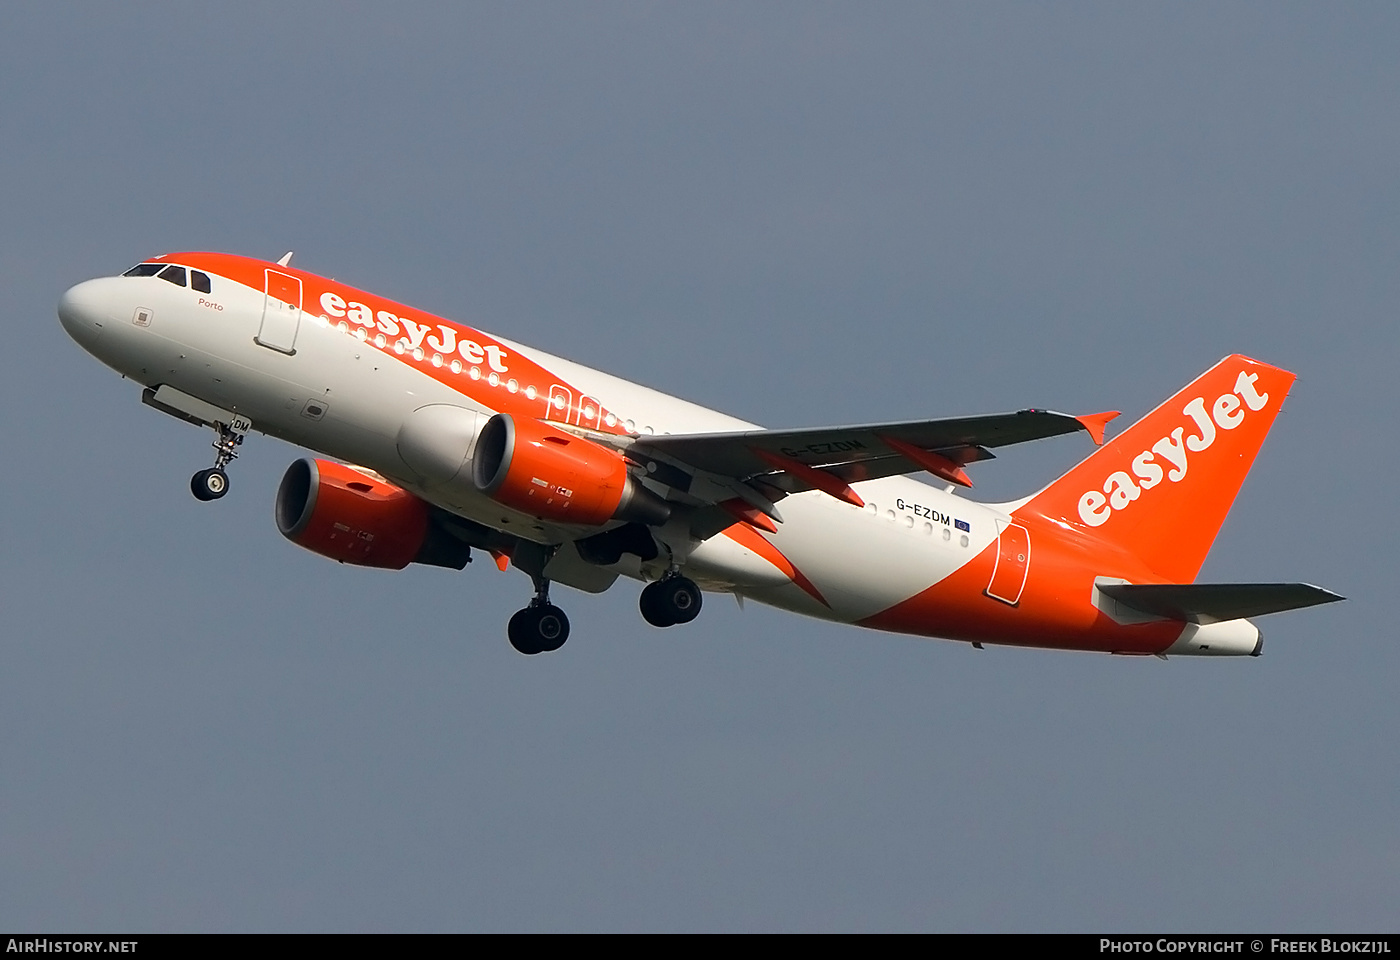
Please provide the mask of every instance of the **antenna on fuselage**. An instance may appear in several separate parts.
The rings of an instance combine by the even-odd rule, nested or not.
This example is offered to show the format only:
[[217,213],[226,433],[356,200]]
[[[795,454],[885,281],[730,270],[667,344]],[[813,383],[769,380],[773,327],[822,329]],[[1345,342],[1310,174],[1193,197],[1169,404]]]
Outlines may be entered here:
[[288,266],[293,255],[293,251],[289,251],[277,261],[278,265],[284,266]]

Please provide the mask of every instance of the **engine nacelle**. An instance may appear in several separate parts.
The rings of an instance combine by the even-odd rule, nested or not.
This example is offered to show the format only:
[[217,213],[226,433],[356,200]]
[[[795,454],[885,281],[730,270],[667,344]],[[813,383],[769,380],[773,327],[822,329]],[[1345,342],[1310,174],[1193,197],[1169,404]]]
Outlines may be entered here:
[[477,490],[504,505],[546,521],[597,526],[614,519],[656,525],[664,524],[670,516],[670,505],[629,475],[625,460],[615,452],[589,440],[556,429],[542,421],[496,414],[487,421],[479,436],[472,460],[473,479]]
[[281,482],[274,507],[278,530],[293,543],[340,562],[386,569],[401,569],[412,561],[461,570],[471,557],[469,547],[439,529],[431,522],[428,504],[407,491],[348,466],[324,460],[299,459],[290,465]]

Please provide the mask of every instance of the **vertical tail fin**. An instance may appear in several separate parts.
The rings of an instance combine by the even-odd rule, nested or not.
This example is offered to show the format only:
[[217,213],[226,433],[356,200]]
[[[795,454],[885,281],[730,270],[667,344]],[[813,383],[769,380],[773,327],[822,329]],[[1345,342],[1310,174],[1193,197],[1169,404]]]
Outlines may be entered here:
[[1194,580],[1295,378],[1293,373],[1238,355],[1227,357],[1015,511],[1019,516],[1036,515],[1085,531],[1090,537],[1119,546],[1142,560],[1146,566],[1170,582],[1188,583]]

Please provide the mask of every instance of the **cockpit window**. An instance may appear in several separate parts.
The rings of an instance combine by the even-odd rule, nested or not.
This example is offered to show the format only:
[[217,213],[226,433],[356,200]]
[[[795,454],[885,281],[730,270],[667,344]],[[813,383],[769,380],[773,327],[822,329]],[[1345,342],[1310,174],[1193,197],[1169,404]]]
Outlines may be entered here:
[[199,271],[191,270],[191,287],[195,290],[202,293],[211,293],[211,283],[208,275]]
[[134,266],[122,275],[128,277],[147,277],[156,275],[164,265],[157,263],[144,263]]
[[159,275],[160,278],[179,286],[184,287],[186,284],[186,272],[184,267],[171,265],[166,267]]

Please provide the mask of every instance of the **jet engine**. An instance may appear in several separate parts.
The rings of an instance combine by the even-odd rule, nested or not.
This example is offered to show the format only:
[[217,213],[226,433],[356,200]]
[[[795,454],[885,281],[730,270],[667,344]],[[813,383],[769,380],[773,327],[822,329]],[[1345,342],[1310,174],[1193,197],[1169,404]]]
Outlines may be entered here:
[[615,452],[589,440],[558,430],[543,421],[496,414],[487,421],[479,436],[472,460],[473,480],[477,490],[504,505],[546,521],[597,526],[614,519],[653,525],[665,524],[670,515],[670,505],[630,475],[625,460]]
[[316,553],[344,563],[387,569],[401,569],[411,562],[462,569],[470,559],[470,548],[433,523],[428,503],[375,475],[332,461],[300,459],[290,465],[279,486],[275,504],[275,518],[279,531],[289,540]]

